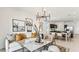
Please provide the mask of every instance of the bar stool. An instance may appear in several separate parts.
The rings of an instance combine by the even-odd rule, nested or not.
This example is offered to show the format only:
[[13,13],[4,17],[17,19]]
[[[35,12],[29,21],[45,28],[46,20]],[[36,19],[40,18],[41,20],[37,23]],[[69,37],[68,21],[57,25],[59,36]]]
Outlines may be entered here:
[[56,46],[52,45],[48,47],[48,51],[51,52],[60,52],[60,49]]

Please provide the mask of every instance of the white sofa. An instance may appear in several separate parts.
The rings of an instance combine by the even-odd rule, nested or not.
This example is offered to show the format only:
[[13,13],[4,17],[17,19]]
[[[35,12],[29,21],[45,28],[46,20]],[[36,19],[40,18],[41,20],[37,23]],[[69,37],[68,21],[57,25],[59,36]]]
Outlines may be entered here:
[[9,40],[7,38],[5,41],[5,48],[6,52],[9,52],[20,51],[20,52],[24,50],[22,50],[23,47],[17,42],[16,41],[9,43]]
[[21,51],[22,51],[22,47],[23,48],[15,39],[15,34],[8,34],[5,39],[5,51],[8,52]]

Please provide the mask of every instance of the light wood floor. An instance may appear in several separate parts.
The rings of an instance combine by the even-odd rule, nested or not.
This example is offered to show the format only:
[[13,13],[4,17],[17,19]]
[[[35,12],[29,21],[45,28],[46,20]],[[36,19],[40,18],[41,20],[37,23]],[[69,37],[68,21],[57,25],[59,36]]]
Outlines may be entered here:
[[69,51],[72,52],[79,52],[79,35],[75,35],[73,39],[71,39],[71,41],[58,40],[56,40],[56,44],[57,44],[64,47],[69,48]]

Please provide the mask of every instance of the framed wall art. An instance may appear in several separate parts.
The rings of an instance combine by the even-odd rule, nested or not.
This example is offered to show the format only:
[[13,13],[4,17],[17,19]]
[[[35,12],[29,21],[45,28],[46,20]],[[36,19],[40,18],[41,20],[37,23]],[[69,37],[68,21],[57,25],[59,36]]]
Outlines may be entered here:
[[24,32],[25,30],[25,21],[16,19],[12,19],[12,28],[13,32]]

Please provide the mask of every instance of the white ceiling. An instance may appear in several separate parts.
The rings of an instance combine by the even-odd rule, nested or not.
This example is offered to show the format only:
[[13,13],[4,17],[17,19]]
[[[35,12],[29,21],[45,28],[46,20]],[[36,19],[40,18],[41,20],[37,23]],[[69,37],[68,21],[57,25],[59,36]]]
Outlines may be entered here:
[[[79,8],[77,7],[46,7],[44,8],[48,11],[47,12],[51,14],[51,20],[78,20],[79,18]],[[42,8],[40,7],[5,7],[7,8],[3,7],[5,8],[0,8],[0,10],[1,10],[5,9],[6,12],[6,9],[9,10],[13,10],[19,12],[28,13],[30,15],[36,16],[37,11],[38,12],[41,12],[42,10]]]
[[[62,19],[67,20],[75,20],[79,19],[79,8],[77,7],[45,7],[46,11],[51,14],[51,19],[54,20],[64,20]],[[15,10],[20,11],[29,12],[31,14],[36,15],[37,12],[41,12],[42,10],[42,8],[38,7],[29,7],[31,8],[27,7],[23,7],[25,8],[12,8]]]

